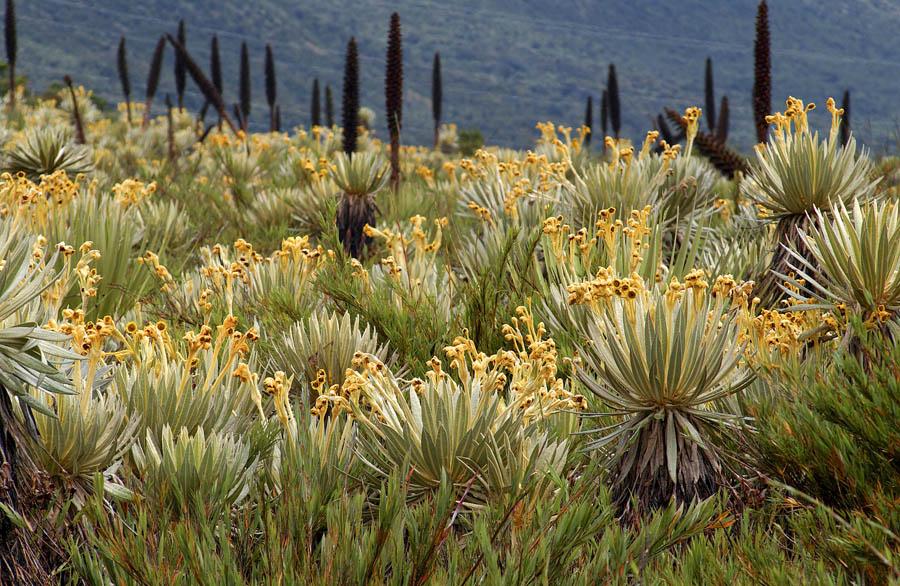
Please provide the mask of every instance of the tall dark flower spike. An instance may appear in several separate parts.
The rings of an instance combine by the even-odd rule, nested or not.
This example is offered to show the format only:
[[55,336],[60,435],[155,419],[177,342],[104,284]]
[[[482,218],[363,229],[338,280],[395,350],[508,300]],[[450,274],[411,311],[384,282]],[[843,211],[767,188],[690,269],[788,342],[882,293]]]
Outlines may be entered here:
[[342,102],[343,150],[349,155],[356,151],[359,120],[359,69],[357,44],[355,38],[351,38],[347,46],[345,61]]
[[442,100],[443,96],[441,64],[440,54],[437,51],[434,56],[432,72],[432,112],[434,127],[434,146],[437,147],[439,142],[439,131],[442,115]]
[[166,37],[164,36],[159,39],[155,48],[149,69],[146,88],[145,109],[142,126],[146,127],[149,122],[153,100],[157,91],[158,87],[165,46],[166,42]]
[[[186,87],[186,81],[187,75],[185,63],[180,53],[176,52],[174,69],[178,110],[183,112],[184,104],[184,95]],[[177,32],[177,38],[180,44],[187,47],[185,24],[184,20],[180,20]]]
[[241,127],[245,132],[248,130],[249,118],[251,111],[251,80],[249,50],[247,44],[243,42],[241,48],[240,73],[239,79],[241,122]]
[[386,60],[385,87],[385,104],[388,128],[391,146],[391,184],[395,190],[399,187],[400,175],[399,155],[400,141],[400,133],[402,126],[403,81],[402,38],[399,13],[391,14]]
[[124,98],[126,103],[127,120],[130,126],[132,120],[131,95],[131,86],[128,68],[127,59],[126,40],[123,35],[120,40],[117,52],[117,71]]
[[9,105],[10,110],[15,110],[16,96],[15,90],[16,84],[15,77],[15,73],[17,57],[17,39],[16,22],[15,5],[14,0],[6,0],[5,21],[5,45],[9,77],[9,90],[10,94]]
[[318,78],[315,78],[313,84],[311,96],[311,104],[310,108],[311,118],[311,126],[321,126],[321,111],[320,90]]
[[270,121],[270,131],[276,131],[275,116],[275,107],[277,103],[277,83],[274,56],[271,45],[267,44],[266,47],[264,72],[265,74],[265,86],[267,103],[269,107]]
[[64,82],[69,90],[72,102],[73,119],[76,133],[76,143],[82,145],[86,144],[86,138],[83,124],[80,113],[79,107],[72,80],[69,75],[64,75]]
[[768,124],[765,119],[771,112],[771,66],[770,39],[768,19],[768,9],[766,0],[761,0],[758,8],[756,20],[756,35],[754,45],[754,64],[753,107],[755,128],[758,142],[763,143],[767,141],[768,131]]
[[325,110],[326,124],[329,128],[333,127],[335,123],[334,118],[334,104],[332,91],[330,85],[326,85],[325,90]]
[[172,35],[165,36],[173,46],[177,52],[182,53],[187,71],[206,99],[215,107],[219,114],[221,120],[225,122],[233,132],[237,132],[236,127],[227,113],[225,104],[220,93],[187,51],[185,47],[178,42]]
[[619,138],[621,127],[621,113],[616,69],[614,64],[609,64],[607,87],[608,97],[608,107],[609,119],[615,138]]

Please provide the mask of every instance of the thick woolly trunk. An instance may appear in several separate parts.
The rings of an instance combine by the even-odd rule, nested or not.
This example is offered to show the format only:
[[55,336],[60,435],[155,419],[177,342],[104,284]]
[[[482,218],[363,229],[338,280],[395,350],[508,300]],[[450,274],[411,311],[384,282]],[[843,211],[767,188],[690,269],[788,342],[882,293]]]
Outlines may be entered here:
[[[16,483],[18,469],[17,462],[17,440],[14,426],[15,422],[10,397],[5,389],[0,389],[0,502],[16,508],[18,500],[17,496]],[[9,520],[4,516],[0,516],[0,541],[2,541],[2,536],[9,527]]]
[[[17,511],[20,507],[20,499],[18,495],[18,478],[19,474],[17,441],[10,397],[5,389],[0,389],[0,503]],[[0,570],[4,575],[15,576],[20,565],[17,542],[19,538],[16,528],[7,516],[0,514]]]
[[811,254],[799,234],[800,229],[807,233],[816,221],[815,217],[804,215],[787,216],[779,220],[776,229],[775,247],[772,253],[772,257],[769,267],[759,280],[754,291],[754,296],[760,298],[762,306],[774,308],[787,296],[780,286],[783,280],[774,273],[789,275],[792,271],[790,264],[796,266],[798,261],[791,256],[785,247],[790,248],[807,260],[812,261]]
[[364,228],[366,224],[375,226],[375,202],[371,196],[358,196],[344,193],[336,213],[336,223],[340,240],[346,252],[355,258],[360,258],[364,248],[370,243],[371,239],[365,235]]
[[633,444],[616,463],[611,472],[614,482],[612,488],[612,500],[618,511],[624,518],[635,519],[643,513],[667,506],[672,498],[679,504],[705,499],[715,494],[725,483],[725,475],[718,459],[714,453],[678,433],[676,437],[678,451],[676,481],[672,481],[667,467],[665,418],[658,420],[653,420],[640,431]]
[[[15,417],[10,396],[6,389],[0,386],[0,502],[23,515],[45,508],[53,489],[45,475],[37,469],[22,446],[31,425],[24,425]],[[63,560],[60,547],[39,527],[26,528],[16,527],[4,513],[0,514],[0,583],[19,584],[48,584],[55,583],[51,578],[52,572]]]

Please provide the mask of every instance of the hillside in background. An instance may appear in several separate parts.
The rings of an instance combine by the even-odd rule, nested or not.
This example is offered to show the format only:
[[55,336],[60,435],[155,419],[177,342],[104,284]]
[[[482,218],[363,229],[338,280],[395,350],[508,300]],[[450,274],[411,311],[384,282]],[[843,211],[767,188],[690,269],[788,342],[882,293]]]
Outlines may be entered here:
[[[665,106],[702,105],[704,58],[713,57],[717,95],[728,94],[731,106],[731,141],[746,151],[754,141],[750,107],[755,0],[707,1],[702,0],[619,2],[607,0],[556,2],[525,0],[513,3],[498,0],[309,2],[293,0],[190,0],[143,0],[33,0],[19,3],[19,69],[39,91],[68,73],[106,99],[120,99],[114,53],[119,36],[127,35],[134,93],[141,97],[152,48],[161,33],[175,31],[179,17],[186,19],[189,48],[204,65],[208,63],[209,37],[218,32],[223,53],[227,102],[236,101],[239,46],[246,39],[251,49],[254,68],[253,127],[262,130],[267,120],[262,78],[265,43],[271,43],[275,51],[284,125],[308,124],[312,78],[332,86],[339,101],[344,48],[351,34],[361,43],[362,103],[379,113],[375,129],[384,137],[383,84],[385,42],[389,13],[398,9],[403,23],[405,62],[404,141],[429,144],[431,135],[430,90],[433,51],[442,52],[445,120],[481,130],[488,143],[525,147],[533,141],[535,121],[546,120],[573,125],[581,124],[587,95],[599,100],[610,61],[617,65],[625,136],[637,137],[651,126],[651,118]],[[850,3],[833,0],[777,0],[770,3],[773,61],[773,108],[782,109],[787,94],[824,104],[825,97],[851,89],[854,131],[873,148],[892,147],[897,122],[896,91],[900,70],[900,4],[891,0],[862,0]],[[169,48],[160,92],[173,92],[172,53]],[[201,96],[193,87],[187,104],[199,108]],[[820,111],[814,120],[826,125],[828,116]]]

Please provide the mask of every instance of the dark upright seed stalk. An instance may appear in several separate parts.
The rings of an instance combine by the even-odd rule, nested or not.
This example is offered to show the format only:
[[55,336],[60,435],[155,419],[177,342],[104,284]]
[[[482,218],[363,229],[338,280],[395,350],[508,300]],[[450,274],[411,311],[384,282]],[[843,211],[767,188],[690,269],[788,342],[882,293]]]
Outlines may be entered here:
[[195,144],[202,144],[215,126],[215,124],[211,124],[206,127],[200,135]]
[[216,35],[213,35],[211,43],[210,71],[211,81],[219,95],[223,95],[223,80],[219,47],[218,39]]
[[239,128],[243,129],[244,127],[243,112],[242,114],[240,106],[237,102],[232,104],[233,109],[232,111],[234,116],[237,121],[238,127]]
[[600,112],[600,122],[602,135],[601,140],[604,144],[605,149],[605,138],[608,134],[608,115],[609,109],[608,94],[608,90],[603,90],[601,97]]
[[707,57],[706,62],[704,91],[705,89],[705,100],[707,125],[711,133],[715,132],[716,126],[716,110],[714,86],[713,69],[711,58]]
[[312,127],[321,126],[321,114],[320,91],[319,81],[316,77],[312,87],[311,100],[311,104],[310,108],[311,118],[310,122]]
[[276,131],[275,118],[275,107],[277,100],[277,84],[274,57],[271,45],[266,44],[265,67],[265,81],[266,97],[270,112],[270,131]]
[[281,122],[280,105],[276,104],[274,113],[275,131],[277,132],[281,132]]
[[609,69],[607,86],[608,98],[609,118],[615,138],[619,139],[621,126],[621,116],[619,94],[615,64],[610,64]]
[[17,37],[16,26],[15,5],[14,0],[6,0],[5,25],[5,37],[6,53],[9,72],[9,90],[10,94],[9,107],[11,111],[15,109],[16,101],[16,92],[15,71],[17,55]]
[[767,142],[768,130],[768,125],[764,119],[771,113],[771,66],[770,39],[768,19],[768,12],[766,0],[761,0],[758,9],[756,20],[756,36],[754,44],[754,65],[755,63],[753,94],[753,108],[757,139],[759,143]]
[[849,89],[844,91],[841,107],[844,111],[839,130],[840,134],[841,145],[846,146],[850,139],[851,134],[850,117],[850,94]]
[[356,151],[357,141],[359,106],[359,75],[358,52],[355,38],[351,38],[347,46],[343,84],[342,107],[343,145],[343,151],[349,155]]
[[332,91],[330,85],[326,85],[325,90],[325,107],[326,125],[331,129],[334,125],[334,107]]
[[70,76],[66,75],[64,78],[65,85],[68,87],[72,101],[73,115],[74,123],[76,134],[76,143],[82,145],[86,144],[86,139],[83,125],[76,96],[74,89],[72,80]]
[[169,94],[166,94],[165,101],[167,112],[167,131],[168,153],[168,157],[169,161],[174,163],[176,159],[176,153],[174,131],[173,115],[172,114],[173,105]]
[[727,96],[723,96],[721,100],[718,119],[716,123],[715,135],[717,140],[722,143],[725,144],[727,140],[730,122],[729,117],[729,104]]
[[205,75],[201,69],[187,51],[185,47],[178,42],[173,36],[167,35],[167,39],[173,46],[177,52],[182,54],[187,71],[204,96],[217,110],[221,120],[227,123],[230,129],[236,133],[236,129],[233,123],[227,114],[225,104],[220,93],[215,86]]
[[442,87],[442,78],[440,54],[437,51],[434,56],[432,75],[432,110],[434,126],[434,145],[437,149],[439,142],[439,131],[442,115],[442,98],[443,94]]
[[[223,85],[223,81],[218,40],[217,35],[213,35],[211,43],[210,64],[210,70],[211,82],[218,93],[224,100]],[[222,120],[220,115],[219,124],[218,124],[220,131]]]
[[249,51],[246,42],[243,42],[241,48],[240,75],[239,81],[240,91],[241,127],[245,132],[248,130],[249,118],[251,111],[251,87],[250,68]]
[[675,137],[671,132],[670,128],[661,114],[658,114],[656,120],[657,128],[660,132],[661,137],[665,142],[671,146],[678,142]]
[[[183,59],[180,53],[176,51],[175,60],[175,81],[178,107],[179,111],[183,111],[184,96],[186,85],[186,67]],[[187,47],[186,38],[186,33],[184,20],[180,20],[177,32],[177,39],[182,46]]]
[[146,127],[149,122],[153,100],[157,91],[165,46],[166,37],[160,37],[153,54],[147,80],[145,109],[142,126]]
[[400,132],[402,125],[403,74],[401,26],[399,14],[395,12],[391,15],[386,60],[385,87],[385,101],[388,127],[391,145],[391,183],[395,191],[399,188],[400,176],[399,151],[400,147]]
[[131,87],[127,63],[126,40],[122,35],[118,48],[117,57],[117,70],[123,94],[125,98],[126,104],[127,119],[129,126],[132,121],[131,94]]
[[593,118],[593,106],[592,97],[588,96],[587,100],[584,126],[589,130],[584,139],[585,146],[589,146],[591,141]]

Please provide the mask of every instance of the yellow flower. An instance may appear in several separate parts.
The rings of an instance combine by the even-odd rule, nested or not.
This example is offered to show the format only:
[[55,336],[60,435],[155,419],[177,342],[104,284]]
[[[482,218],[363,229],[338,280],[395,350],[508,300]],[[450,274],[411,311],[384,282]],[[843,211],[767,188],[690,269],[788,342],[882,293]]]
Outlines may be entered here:
[[238,365],[232,373],[232,376],[239,379],[242,383],[246,383],[250,382],[253,378],[253,373],[249,369],[248,365],[242,362],[238,364]]

